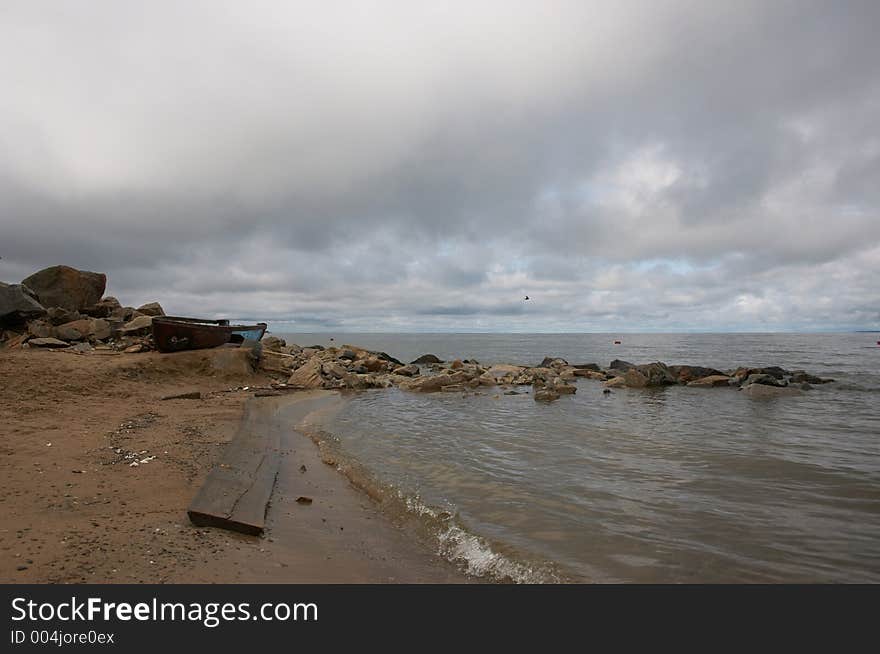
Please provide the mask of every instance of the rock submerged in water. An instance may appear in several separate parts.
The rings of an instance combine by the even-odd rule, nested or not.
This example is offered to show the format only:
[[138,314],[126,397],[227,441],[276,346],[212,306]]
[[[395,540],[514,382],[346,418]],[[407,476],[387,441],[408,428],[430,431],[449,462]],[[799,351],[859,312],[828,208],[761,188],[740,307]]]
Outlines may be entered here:
[[634,388],[641,388],[676,384],[677,380],[673,376],[666,365],[660,362],[655,363],[633,366],[627,369],[624,375],[624,379],[627,386]]
[[535,389],[534,398],[536,402],[551,402],[560,399],[561,395],[555,389],[544,387],[545,388]]
[[759,383],[751,383],[741,387],[741,391],[750,397],[757,399],[770,399],[774,398],[798,395],[802,393],[801,389],[788,386],[777,386]]
[[434,364],[439,364],[444,362],[435,355],[431,354],[425,354],[412,361],[411,364],[419,365]]
[[719,387],[726,387],[730,385],[731,378],[729,376],[721,374],[715,374],[699,378],[688,382],[686,386],[693,387],[700,387],[704,388]]

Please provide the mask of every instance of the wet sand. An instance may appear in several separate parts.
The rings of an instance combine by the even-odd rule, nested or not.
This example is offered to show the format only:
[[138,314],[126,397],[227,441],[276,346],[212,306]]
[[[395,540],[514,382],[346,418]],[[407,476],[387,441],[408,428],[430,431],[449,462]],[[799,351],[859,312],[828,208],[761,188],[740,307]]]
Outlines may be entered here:
[[[322,460],[314,443],[291,429],[285,436],[285,455],[268,517],[270,526],[265,537],[250,537],[218,529],[193,527],[186,516],[186,507],[236,431],[246,400],[260,403],[294,421],[309,411],[308,401],[334,402],[334,393],[294,394],[280,398],[253,398],[252,388],[270,381],[241,367],[242,358],[228,352],[112,355],[84,355],[34,350],[0,353],[0,583],[156,583],[251,582],[260,583],[463,582],[469,579],[413,541],[383,516],[373,502]],[[160,400],[165,395],[196,390],[203,394],[200,400]],[[295,502],[303,494],[314,499],[310,505]]]

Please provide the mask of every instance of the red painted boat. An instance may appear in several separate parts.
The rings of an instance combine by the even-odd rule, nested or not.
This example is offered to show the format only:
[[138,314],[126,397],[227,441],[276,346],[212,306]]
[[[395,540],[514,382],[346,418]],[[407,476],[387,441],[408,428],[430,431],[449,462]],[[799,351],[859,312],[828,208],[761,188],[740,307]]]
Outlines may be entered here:
[[228,320],[212,320],[197,318],[162,316],[153,318],[152,325],[153,336],[157,349],[161,352],[172,352],[184,350],[212,348],[231,343],[241,343],[247,340],[260,341],[267,328],[267,323],[246,324],[230,324]]

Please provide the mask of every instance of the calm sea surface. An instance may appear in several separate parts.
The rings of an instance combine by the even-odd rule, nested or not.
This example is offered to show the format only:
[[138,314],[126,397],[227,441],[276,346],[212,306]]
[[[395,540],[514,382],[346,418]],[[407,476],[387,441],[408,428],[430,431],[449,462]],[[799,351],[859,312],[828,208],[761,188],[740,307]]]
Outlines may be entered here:
[[386,352],[406,362],[427,352],[445,359],[470,358],[486,363],[538,364],[547,355],[564,357],[571,363],[596,362],[606,367],[614,357],[637,363],[700,364],[724,369],[744,365],[778,365],[838,380],[798,396],[758,401],[732,389],[667,388],[660,390],[618,390],[604,396],[602,383],[580,379],[577,393],[550,404],[536,404],[525,386],[519,396],[488,388],[479,394],[418,394],[386,389],[354,394],[338,413],[327,417],[321,427],[338,439],[338,447],[355,461],[416,520],[424,520],[439,552],[476,574],[520,581],[679,582],[880,582],[880,334],[689,334],[675,335],[535,334],[285,334],[298,345],[351,343]]

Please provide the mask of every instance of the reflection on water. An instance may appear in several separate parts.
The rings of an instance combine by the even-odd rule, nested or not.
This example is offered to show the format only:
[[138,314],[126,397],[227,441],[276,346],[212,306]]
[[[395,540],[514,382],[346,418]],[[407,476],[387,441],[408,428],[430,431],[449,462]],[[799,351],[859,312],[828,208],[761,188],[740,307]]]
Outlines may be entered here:
[[452,512],[461,528],[527,563],[555,563],[566,577],[578,580],[660,582],[880,581],[880,421],[875,403],[880,396],[880,348],[865,347],[872,335],[629,335],[617,349],[602,335],[431,336],[431,344],[409,342],[418,336],[383,336],[379,345],[354,337],[345,340],[380,348],[404,360],[430,350],[445,358],[458,354],[483,360],[537,362],[545,355],[560,355],[572,362],[597,361],[606,365],[613,356],[636,362],[659,360],[727,367],[743,364],[801,368],[840,380],[796,397],[757,401],[731,389],[669,388],[655,391],[619,390],[604,396],[599,382],[580,380],[578,393],[549,405],[535,403],[529,394],[508,396],[493,391],[478,395],[440,394],[420,395],[393,390],[358,393],[326,427],[340,438],[340,446],[387,483],[430,506]]

